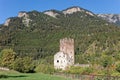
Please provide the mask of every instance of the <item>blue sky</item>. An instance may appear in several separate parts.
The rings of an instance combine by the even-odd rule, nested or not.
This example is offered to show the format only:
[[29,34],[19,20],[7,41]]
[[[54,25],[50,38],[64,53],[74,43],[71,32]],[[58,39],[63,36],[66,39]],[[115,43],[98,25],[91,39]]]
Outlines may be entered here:
[[41,12],[46,10],[53,9],[62,10],[72,6],[79,6],[86,9],[91,11],[95,13],[107,13],[120,14],[120,0],[0,0],[0,24],[4,23],[7,18],[17,16],[18,12],[23,11],[30,11],[34,10],[41,11]]

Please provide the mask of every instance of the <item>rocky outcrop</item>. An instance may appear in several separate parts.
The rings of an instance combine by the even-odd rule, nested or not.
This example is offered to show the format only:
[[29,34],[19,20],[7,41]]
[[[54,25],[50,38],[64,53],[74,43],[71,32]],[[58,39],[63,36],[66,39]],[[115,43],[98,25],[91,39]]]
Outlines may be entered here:
[[43,13],[46,14],[52,17],[56,18],[56,16],[60,14],[57,13],[52,11],[47,11]]
[[66,15],[67,14],[72,14],[78,12],[84,12],[89,15],[94,16],[94,14],[93,13],[79,7],[71,7],[71,8],[64,10],[63,9],[63,13]]
[[83,10],[78,7],[74,7],[70,8],[66,10],[63,11],[64,14],[74,14],[72,13],[83,11]]
[[94,16],[94,14],[88,11],[86,11],[86,14],[93,16]]
[[29,17],[29,15],[25,12],[19,12],[18,16],[19,18],[23,18],[22,23],[23,21],[24,25],[26,25],[28,28],[30,21],[32,21]]
[[11,19],[7,19],[4,24],[4,26],[8,26],[10,22]]
[[18,13],[18,17],[21,17],[19,18],[23,17],[27,17],[28,16],[26,12],[20,12]]
[[97,16],[111,23],[113,23],[120,24],[120,14],[97,14]]
[[24,26],[25,24],[28,28],[30,21],[32,21],[32,20],[28,18],[24,18],[22,21],[24,24]]

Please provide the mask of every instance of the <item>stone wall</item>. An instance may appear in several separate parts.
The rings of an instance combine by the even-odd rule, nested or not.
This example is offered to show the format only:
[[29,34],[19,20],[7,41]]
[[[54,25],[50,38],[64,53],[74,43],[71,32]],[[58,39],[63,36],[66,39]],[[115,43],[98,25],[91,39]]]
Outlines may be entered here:
[[4,67],[0,67],[0,70],[9,71],[10,69]]

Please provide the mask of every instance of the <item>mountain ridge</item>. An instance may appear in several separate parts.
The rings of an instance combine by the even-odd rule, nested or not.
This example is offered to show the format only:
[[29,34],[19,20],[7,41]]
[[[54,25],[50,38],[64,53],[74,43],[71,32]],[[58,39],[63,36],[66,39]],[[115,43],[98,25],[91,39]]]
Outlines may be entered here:
[[[72,14],[78,12],[84,12],[88,14],[89,15],[93,16],[96,15],[92,13],[92,12],[77,6],[72,6],[74,7],[70,7],[61,11],[55,10],[56,9],[47,10],[40,13],[43,13],[49,16],[56,18],[56,16],[63,15],[65,16],[67,14]],[[17,16],[17,17],[22,18],[20,17],[24,17],[25,20],[22,22],[27,22],[25,23],[27,26],[30,20],[29,18],[28,20],[28,16],[27,13],[30,13],[25,11],[20,11]],[[4,25],[7,26],[9,25],[10,19],[9,17],[5,22]],[[37,12],[39,13],[38,10]],[[30,10],[30,12],[31,12],[31,11]]]
[[[89,15],[94,16],[98,16],[99,18],[103,18],[102,19],[107,21],[108,22],[113,23],[119,25],[120,25],[120,14],[94,14],[94,13],[90,11],[85,9],[78,6],[74,6],[70,7],[61,11],[56,10],[54,9],[48,10],[41,12],[47,15],[52,17],[57,18],[56,16],[62,15],[71,14],[78,12],[84,12],[88,14]],[[17,17],[28,17],[27,13],[30,13],[25,11],[21,11],[19,12]],[[9,25],[10,19],[9,17],[5,22],[4,25],[7,26]],[[28,24],[30,20],[27,19],[23,22],[26,22],[26,26]]]

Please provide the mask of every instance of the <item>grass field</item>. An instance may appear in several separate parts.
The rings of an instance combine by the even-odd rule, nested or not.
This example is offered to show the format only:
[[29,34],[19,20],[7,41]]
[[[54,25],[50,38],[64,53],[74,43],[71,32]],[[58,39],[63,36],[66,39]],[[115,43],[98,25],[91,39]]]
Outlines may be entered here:
[[105,76],[93,76],[95,77],[88,75],[84,75],[80,76],[76,75],[76,76],[77,77],[73,78],[70,79],[71,76],[74,76],[72,75],[68,76],[68,74],[66,78],[64,74],[64,77],[60,76],[51,75],[47,74],[37,73],[21,73],[13,71],[0,71],[0,80],[87,80],[91,80],[92,77],[92,80],[107,80],[108,77],[108,80],[120,80],[120,77],[115,76],[113,77],[107,76],[109,77]]
[[39,73],[31,73],[27,74],[23,73],[19,73],[14,71],[6,71],[8,72],[4,71],[0,71],[0,75],[2,75],[0,79],[1,80],[71,80],[63,77],[62,77],[45,74]]

